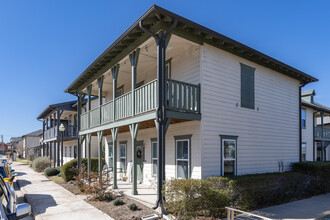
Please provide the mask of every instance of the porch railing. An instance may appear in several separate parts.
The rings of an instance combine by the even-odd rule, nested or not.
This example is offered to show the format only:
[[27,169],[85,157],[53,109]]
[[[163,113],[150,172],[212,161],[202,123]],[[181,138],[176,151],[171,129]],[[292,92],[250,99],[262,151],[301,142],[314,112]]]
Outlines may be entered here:
[[324,139],[325,141],[325,139],[330,140],[330,129],[328,128],[323,128],[323,135],[322,132],[322,128],[320,127],[315,127],[315,139],[319,139],[320,140]]
[[[114,102],[112,100],[87,112],[81,114],[81,130],[83,130],[111,122],[115,120],[119,120],[133,116],[132,98],[135,98],[134,111],[134,115],[145,113],[156,109],[157,101],[157,80],[153,80],[133,91],[134,97],[132,97],[132,92],[125,93],[125,94],[116,98]],[[166,93],[168,110],[169,109],[177,111],[182,111],[196,113],[200,113],[200,86],[174,80],[167,80],[167,91]]]
[[[64,136],[64,138],[71,137],[76,137],[77,135],[77,126],[71,125],[63,125],[65,126],[65,130],[63,134]],[[46,140],[51,139],[57,137],[57,126],[52,127],[44,131],[44,139]]]

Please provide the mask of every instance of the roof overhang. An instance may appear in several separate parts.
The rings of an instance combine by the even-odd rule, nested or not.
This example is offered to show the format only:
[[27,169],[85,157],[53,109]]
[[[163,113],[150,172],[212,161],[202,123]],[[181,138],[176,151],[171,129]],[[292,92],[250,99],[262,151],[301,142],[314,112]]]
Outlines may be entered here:
[[317,103],[310,103],[303,100],[302,100],[301,104],[306,107],[309,107],[321,112],[323,112],[329,114],[330,114],[330,108],[327,107]]
[[60,110],[75,111],[76,111],[76,107],[75,109],[74,104],[78,101],[68,101],[70,102],[66,102],[54,104],[48,106],[37,118],[38,120],[41,119],[48,117],[51,113],[58,109]]
[[131,26],[112,44],[81,74],[73,81],[65,91],[65,92],[73,94],[78,94],[93,81],[103,74],[145,41],[150,38],[149,34],[142,31],[139,26],[139,22],[142,21],[144,27],[154,32],[168,29],[176,18],[178,23],[171,33],[200,44],[206,43],[239,56],[256,63],[299,80],[302,85],[317,81],[319,80],[303,72],[247,46],[214,31],[173,13],[158,6],[154,5],[149,9]]

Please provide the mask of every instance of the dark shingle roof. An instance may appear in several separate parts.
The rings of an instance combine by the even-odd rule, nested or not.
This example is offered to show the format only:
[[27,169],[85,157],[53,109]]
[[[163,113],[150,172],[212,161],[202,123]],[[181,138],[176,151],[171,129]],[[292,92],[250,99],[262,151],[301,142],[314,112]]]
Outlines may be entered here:
[[302,99],[301,102],[303,106],[310,107],[316,110],[322,111],[330,114],[330,108],[326,106],[320,104],[316,102],[311,103],[306,101]]
[[22,137],[30,136],[31,137],[37,137],[42,135],[43,134],[43,130],[41,129],[34,131],[30,133],[23,135]]
[[64,107],[68,108],[65,110],[69,110],[73,111],[77,110],[72,106],[78,101],[68,101],[70,102],[65,102],[49,105],[37,118],[37,119],[41,119],[47,116],[48,115],[54,110],[59,107]]

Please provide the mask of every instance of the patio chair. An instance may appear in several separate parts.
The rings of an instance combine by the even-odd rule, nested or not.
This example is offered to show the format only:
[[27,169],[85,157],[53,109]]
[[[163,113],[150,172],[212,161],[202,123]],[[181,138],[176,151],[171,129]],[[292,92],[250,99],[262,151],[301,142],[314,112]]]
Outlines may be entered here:
[[146,177],[150,184],[149,187],[149,189],[156,189],[157,187],[157,181],[155,176],[149,175],[147,173]]

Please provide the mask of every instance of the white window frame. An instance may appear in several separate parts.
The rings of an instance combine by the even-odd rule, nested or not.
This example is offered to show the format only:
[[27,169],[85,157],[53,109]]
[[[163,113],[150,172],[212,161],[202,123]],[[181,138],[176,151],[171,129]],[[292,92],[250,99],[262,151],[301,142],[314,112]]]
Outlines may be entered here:
[[[111,165],[110,160],[111,158],[112,160],[112,162],[114,158],[113,155],[114,157],[113,152],[113,142],[108,142],[108,160],[109,166],[108,167],[113,169],[113,163]],[[110,158],[110,151],[112,154],[112,155]],[[111,152],[110,150],[111,148]]]
[[[190,139],[186,138],[184,139],[177,139],[175,142],[176,146],[175,144],[175,158],[176,170],[175,174],[176,172],[176,179],[183,179],[182,177],[178,178],[177,174],[178,174],[177,170],[178,168],[177,164],[179,164],[176,162],[181,161],[187,161],[188,163],[188,180],[191,176],[190,171]],[[177,156],[177,144],[178,142],[182,142],[183,141],[187,141],[188,143],[188,159],[178,159]]]
[[[157,167],[158,165],[158,144],[157,140],[155,141],[151,141],[151,167],[152,165],[151,172],[152,176],[156,176],[157,174],[157,170],[156,173],[154,173],[153,166],[153,162],[156,161],[157,161]],[[155,143],[156,143],[157,151],[156,158],[153,157],[153,150],[154,152],[153,148],[154,150],[153,145]]]
[[[227,161],[234,161],[234,175],[237,175],[237,166],[236,168],[237,160],[237,140],[235,139],[224,138],[226,139],[222,139],[222,145],[221,143],[222,153],[222,170],[221,168],[222,174],[220,175],[224,176],[224,162]],[[234,141],[235,143],[235,159],[225,159],[224,156],[224,142],[227,141]]]
[[[122,164],[121,161],[123,159],[125,159],[125,170],[123,170],[121,171],[125,173],[126,173],[127,165],[127,143],[120,143],[119,146],[119,152],[120,164],[120,168],[122,169],[121,164]],[[121,147],[122,145],[125,146],[125,157],[122,157],[121,154]]]

